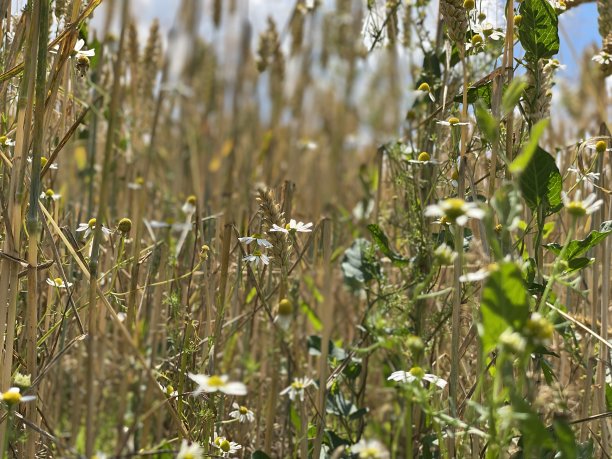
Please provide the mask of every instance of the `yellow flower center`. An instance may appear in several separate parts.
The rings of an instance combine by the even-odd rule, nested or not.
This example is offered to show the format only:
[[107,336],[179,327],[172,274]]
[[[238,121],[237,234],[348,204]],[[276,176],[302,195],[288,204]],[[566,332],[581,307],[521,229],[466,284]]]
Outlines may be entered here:
[[59,278],[55,278],[53,281],[56,286],[59,287],[63,286],[63,281],[62,279],[58,277]]
[[54,194],[54,190],[51,189],[47,189],[45,193],[47,197],[52,197]]
[[475,1],[473,0],[465,0],[463,4],[464,9],[469,10],[467,11],[474,9],[475,5]]
[[459,118],[455,117],[451,117],[448,119],[448,123],[451,125],[455,125],[459,123],[460,122]]
[[418,161],[423,162],[429,161],[430,160],[430,156],[429,153],[425,152],[421,152],[418,156]]
[[419,91],[428,92],[430,92],[430,87],[428,83],[424,82],[420,84],[418,88]]
[[596,143],[595,148],[596,152],[601,154],[602,153],[606,150],[606,142],[602,140],[601,140]]
[[301,381],[294,381],[291,385],[292,388],[296,390],[303,390],[305,386],[304,385]]
[[227,452],[229,452],[231,447],[230,442],[226,439],[222,439],[224,440],[220,441],[219,447],[222,451]]
[[242,415],[246,415],[248,412],[248,408],[244,406],[240,406],[239,409],[239,413]]
[[452,222],[465,213],[464,207],[465,203],[462,199],[456,198],[450,198],[444,202],[443,208],[447,218]]
[[379,452],[376,448],[372,447],[367,447],[359,453],[359,457],[363,459],[377,459],[379,456]]
[[0,135],[0,144],[5,144],[8,139],[7,136],[2,135],[1,137]]
[[222,378],[216,375],[212,375],[208,380],[208,385],[214,387],[223,387],[225,384]]
[[195,195],[191,195],[187,198],[187,202],[192,205],[195,205],[197,199]]
[[503,229],[503,225],[501,224],[497,224],[495,227],[495,232],[500,233],[502,230]]
[[522,20],[522,15],[516,15],[514,18],[514,24],[515,26],[519,26],[521,24]]
[[418,367],[414,367],[409,370],[409,373],[413,376],[418,379],[422,379],[425,375],[425,373],[422,368]]
[[186,453],[184,453],[183,456],[184,459],[195,459],[195,457],[192,453],[188,452]]
[[6,402],[7,404],[11,405],[19,403],[21,400],[21,395],[19,392],[15,391],[8,391],[2,394],[2,400]]
[[174,389],[172,385],[168,385],[166,388],[166,394],[169,396],[171,396],[174,391]]
[[585,215],[586,215],[586,209],[582,203],[578,201],[574,201],[569,203],[567,207],[567,211],[572,215],[576,217],[581,217]]
[[88,222],[88,227],[90,228],[94,228],[96,224],[96,218],[91,218]]
[[278,314],[282,316],[286,316],[291,315],[293,311],[293,307],[291,302],[287,299],[284,299],[279,302],[278,309]]
[[41,167],[43,167],[44,168],[48,161],[48,159],[46,157],[42,156],[41,159]]
[[477,34],[473,36],[472,35],[471,41],[472,45],[476,45],[481,44],[483,40],[481,35]]

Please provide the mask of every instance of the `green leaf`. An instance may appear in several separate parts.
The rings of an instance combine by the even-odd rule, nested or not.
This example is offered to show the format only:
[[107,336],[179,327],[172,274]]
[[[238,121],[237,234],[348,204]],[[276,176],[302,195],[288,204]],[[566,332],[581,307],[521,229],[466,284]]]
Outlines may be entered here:
[[[480,101],[485,106],[490,109],[491,105],[492,91],[492,84],[490,81],[485,84],[480,86],[476,86],[468,87],[468,104],[474,104]],[[457,103],[463,103],[463,93],[459,93],[453,100]]]
[[301,304],[301,309],[308,319],[314,330],[318,332],[322,331],[322,324],[315,312],[307,303],[303,302]]
[[572,459],[577,457],[578,451],[574,434],[567,420],[562,417],[556,417],[553,421],[553,429],[556,442],[556,446],[559,452],[555,457],[561,459]]
[[550,120],[545,119],[540,121],[532,127],[529,140],[524,147],[523,150],[512,162],[509,167],[510,172],[514,174],[519,174],[523,172],[528,165],[537,149],[539,140]]
[[494,349],[497,345],[499,337],[507,328],[511,327],[515,330],[521,330],[529,317],[529,296],[521,271],[517,265],[511,262],[505,262],[500,264],[498,268],[492,272],[487,279],[483,291],[481,305],[482,323],[479,327],[479,331],[483,344],[483,350],[485,354]]
[[526,59],[531,62],[536,62],[541,59],[550,58],[559,51],[558,20],[557,15],[554,9],[547,0],[525,0],[520,4],[519,13],[523,17],[518,29],[519,40],[526,53]]
[[478,126],[483,134],[486,140],[491,144],[496,143],[499,137],[499,124],[498,122],[485,107],[483,103],[479,102],[476,106],[475,113]]
[[381,228],[376,224],[369,224],[367,227],[379,249],[382,253],[390,259],[397,265],[404,265],[409,264],[409,260],[404,258],[396,252],[389,247],[390,243],[387,236]]
[[[568,262],[583,255],[590,249],[604,240],[612,231],[612,220],[608,220],[601,224],[599,231],[595,230],[590,232],[583,240],[574,240],[570,242],[562,260],[568,261]],[[557,243],[545,244],[545,247],[554,253],[559,256],[562,250],[562,246]]]
[[550,154],[538,146],[527,166],[523,171],[519,179],[519,186],[525,200],[530,208],[534,211],[542,204],[544,214],[551,214],[559,211],[562,207],[561,191],[562,189],[562,178],[553,158]]
[[371,253],[372,249],[370,242],[361,238],[355,240],[351,246],[344,253],[341,265],[341,269],[343,273],[345,283],[353,290],[358,290],[371,280],[380,276],[381,274],[380,266]]
[[511,111],[512,111],[520,99],[527,85],[521,78],[514,78],[511,83],[506,89],[503,94],[502,99],[502,116],[504,116]]

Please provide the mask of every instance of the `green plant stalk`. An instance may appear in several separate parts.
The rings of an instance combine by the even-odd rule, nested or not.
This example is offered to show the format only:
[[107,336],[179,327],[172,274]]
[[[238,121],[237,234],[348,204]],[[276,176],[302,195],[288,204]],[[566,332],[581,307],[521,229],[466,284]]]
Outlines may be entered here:
[[6,432],[3,439],[2,446],[1,458],[4,459],[7,454],[10,441],[12,435],[14,420],[14,410],[12,405],[9,405],[7,411],[7,416],[5,421],[6,423]]
[[110,170],[109,166],[112,161],[114,146],[115,132],[121,95],[121,80],[126,24],[128,18],[129,0],[124,0],[121,18],[121,28],[118,53],[113,70],[113,83],[109,111],[108,127],[105,146],[100,192],[100,198],[92,247],[91,258],[89,264],[89,319],[88,328],[89,336],[87,342],[87,368],[88,372],[87,381],[86,444],[86,454],[89,458],[94,454],[95,442],[95,418],[96,410],[94,404],[96,398],[95,393],[95,373],[97,358],[96,338],[97,316],[97,278],[99,266],[99,249],[102,236],[102,223],[106,214]]
[[[22,217],[26,163],[26,159],[30,141],[30,128],[33,110],[33,97],[35,86],[35,78],[30,77],[35,73],[36,58],[37,54],[33,52],[25,62],[23,81],[20,86],[17,104],[17,127],[15,137],[15,146],[12,171],[7,202],[7,215],[10,215],[10,222],[6,222],[5,252],[18,257],[21,243]],[[6,333],[0,333],[0,342],[4,349],[0,379],[0,388],[7,388],[10,383],[14,351],[17,299],[19,292],[19,283],[18,272],[20,267],[12,261],[5,258],[2,262],[2,272],[0,288],[0,329],[5,329]],[[33,29],[32,24],[38,24],[38,17],[32,17],[33,11],[29,9],[25,12],[26,22],[26,49],[32,49],[32,44],[37,42],[32,39]],[[2,423],[0,427],[0,444],[3,444],[3,437],[6,424]]]
[[[26,364],[31,377],[35,380],[38,374],[37,363],[37,334],[38,312],[38,288],[37,283],[38,245],[41,234],[41,224],[39,220],[39,198],[41,186],[40,182],[41,156],[43,145],[45,110],[47,53],[49,3],[45,1],[36,2],[36,9],[39,20],[40,27],[33,27],[32,48],[34,47],[34,39],[37,38],[37,60],[36,77],[33,146],[29,209],[26,224],[29,236],[28,251],[28,286],[25,329],[26,339]],[[25,452],[25,457],[36,457],[36,444],[38,435],[32,430],[26,439]],[[36,425],[38,416],[35,402],[26,406],[26,419]]]
[[406,432],[405,459],[413,459],[413,444],[412,437],[413,439],[412,413],[413,407],[410,395],[407,399],[406,403],[405,424]]
[[574,235],[576,222],[576,218],[572,216],[572,221],[567,235],[566,240],[558,256],[553,264],[551,274],[548,280],[544,291],[541,298],[538,308],[538,312],[541,314],[544,312],[546,304],[547,299],[556,280],[557,273],[560,265],[564,257],[570,243]]

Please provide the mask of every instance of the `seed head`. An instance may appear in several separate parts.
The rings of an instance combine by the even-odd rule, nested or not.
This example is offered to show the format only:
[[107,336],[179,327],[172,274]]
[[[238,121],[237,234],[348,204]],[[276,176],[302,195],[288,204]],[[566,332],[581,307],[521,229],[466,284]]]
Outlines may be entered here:
[[132,221],[128,218],[123,218],[119,221],[118,226],[118,230],[125,235],[126,235],[130,232],[132,225]]

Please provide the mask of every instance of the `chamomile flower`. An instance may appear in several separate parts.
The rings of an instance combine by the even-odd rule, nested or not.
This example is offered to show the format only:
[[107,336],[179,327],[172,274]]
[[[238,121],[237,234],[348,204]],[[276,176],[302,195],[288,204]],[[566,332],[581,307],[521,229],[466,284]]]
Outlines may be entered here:
[[68,288],[72,286],[73,284],[69,282],[64,282],[63,279],[58,277],[58,278],[53,279],[49,278],[46,279],[46,283],[54,287],[62,289]]
[[6,136],[2,135],[4,136],[0,136],[0,145],[3,146],[8,147],[12,147],[15,145],[15,141],[10,139]]
[[211,445],[218,449],[223,457],[229,457],[229,456],[237,453],[242,447],[241,445],[233,441],[229,441],[226,437],[222,436],[216,436],[215,434],[215,438]]
[[270,257],[262,253],[259,249],[255,249],[252,253],[245,256],[242,260],[256,266],[259,265],[263,266],[264,265],[268,265],[270,261]]
[[299,396],[300,401],[304,401],[305,394],[305,390],[310,386],[314,385],[314,381],[310,378],[305,377],[301,378],[295,378],[292,384],[281,391],[280,395],[288,394],[290,400],[294,401]]
[[41,192],[40,199],[49,199],[53,201],[57,201],[61,198],[61,194],[58,194],[54,192],[54,190],[49,188],[45,192]]
[[190,216],[194,214],[196,210],[196,207],[197,199],[195,195],[192,195],[187,198],[181,209],[184,214],[188,216]]
[[166,396],[171,398],[174,397],[178,396],[178,391],[176,391],[172,385],[164,386],[162,384],[158,383],[159,388],[163,391]]
[[235,409],[229,413],[229,416],[234,419],[236,419],[241,423],[254,422],[255,416],[253,412],[245,406],[240,405],[235,402],[231,406]]
[[406,160],[409,164],[420,165],[418,166],[428,165],[432,165],[437,164],[439,163],[435,159],[431,159],[431,157],[429,153],[424,151],[420,153],[419,153],[417,157],[417,159],[410,159]]
[[[40,160],[41,162],[41,168],[43,168],[47,165],[48,161],[48,158],[44,156],[41,156]],[[56,163],[52,163],[49,167],[49,169],[57,170],[58,169],[58,165]],[[32,163],[32,157],[30,157],[27,159],[28,163]]]
[[280,301],[278,305],[277,314],[274,319],[274,323],[278,324],[283,330],[287,331],[292,322],[293,315],[293,306],[291,301],[285,298]]
[[239,241],[245,243],[243,244],[248,245],[252,242],[255,242],[260,246],[264,248],[271,248],[272,244],[267,240],[263,238],[261,234],[252,234],[254,235],[237,238]]
[[575,167],[570,167],[569,166],[568,171],[573,173],[577,175],[576,179],[576,183],[578,183],[584,180],[593,183],[598,180],[599,180],[600,176],[600,173],[590,172],[583,173],[581,170]]
[[281,232],[286,234],[300,232],[311,232],[312,230],[313,223],[311,222],[308,223],[298,222],[294,219],[291,219],[289,223],[283,228],[276,224],[273,225],[269,232]]
[[188,373],[189,378],[198,384],[198,388],[194,392],[194,397],[205,392],[208,393],[213,393],[218,391],[228,395],[242,396],[247,394],[247,388],[242,382],[228,382],[229,377],[226,375],[212,375],[210,376],[202,374],[196,374]]
[[[96,222],[97,224],[96,218],[92,218],[86,223],[80,223],[78,228],[75,230],[78,232],[84,232],[84,238],[87,239],[92,233],[96,228]],[[102,232],[105,236],[109,235],[113,232],[104,226],[101,227]]]
[[175,459],[202,459],[204,456],[204,451],[202,447],[199,443],[195,442],[190,444],[187,440],[183,439],[181,443],[180,449]]
[[482,35],[487,39],[494,40],[492,41],[497,41],[505,37],[504,33],[499,29],[495,29],[491,23],[486,23],[483,25],[475,24],[470,28],[474,33]]
[[604,51],[600,51],[599,53],[594,56],[593,56],[592,60],[602,65],[607,65],[612,64],[612,54],[608,53]]
[[14,405],[19,403],[33,401],[37,397],[33,396],[22,396],[20,392],[20,388],[16,387],[11,387],[9,390],[0,394],[0,399],[8,405]]
[[387,459],[390,457],[389,453],[383,444],[377,440],[368,440],[362,439],[356,444],[351,446],[350,449],[351,453],[357,454],[360,459]]
[[428,96],[431,101],[435,103],[435,97],[430,86],[427,82],[422,82],[419,86],[413,93],[417,100],[418,100],[424,97],[424,96]]
[[74,49],[76,53],[76,58],[83,57],[91,57],[95,56],[95,49],[85,50],[82,49],[85,43],[84,39],[79,39],[76,43]]
[[593,192],[583,200],[581,202],[581,191],[578,190],[573,200],[564,192],[562,192],[562,197],[563,203],[569,213],[573,216],[577,218],[592,214],[598,210],[603,204],[603,199],[595,200],[598,198]]
[[601,154],[605,152],[612,152],[612,148],[607,148],[607,144],[606,139],[609,139],[609,137],[595,137],[588,140],[584,143],[585,147],[598,153]]
[[447,121],[442,120],[438,120],[437,123],[441,125],[454,127],[455,126],[465,126],[470,124],[467,122],[461,122],[459,118],[455,117],[451,117],[446,120]]
[[477,33],[472,36],[469,42],[466,43],[465,46],[466,51],[469,51],[471,49],[477,50],[481,50],[484,49],[484,41],[483,37],[479,34]]
[[447,386],[447,381],[435,375],[431,374],[425,373],[423,369],[419,367],[412,367],[408,372],[404,371],[396,371],[391,374],[387,379],[390,381],[394,381],[406,383],[418,382],[425,381],[434,384],[439,388],[443,389]]
[[462,226],[466,224],[469,218],[482,219],[486,212],[473,202],[465,202],[464,200],[457,198],[450,198],[433,205],[429,205],[425,210],[425,216],[434,217],[445,217],[448,222],[456,223]]
[[477,271],[469,273],[464,274],[459,277],[459,281],[462,283],[473,282],[478,282],[483,280],[487,278],[490,274],[491,270],[486,268],[482,268]]

